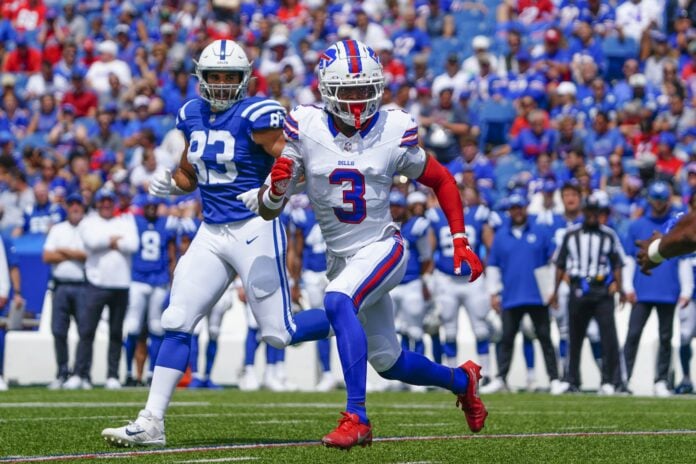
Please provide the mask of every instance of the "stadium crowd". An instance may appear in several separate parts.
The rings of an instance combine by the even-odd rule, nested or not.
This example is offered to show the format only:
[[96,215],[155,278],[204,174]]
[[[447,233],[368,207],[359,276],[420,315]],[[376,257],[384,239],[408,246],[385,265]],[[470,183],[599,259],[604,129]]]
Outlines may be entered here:
[[[619,379],[603,379],[602,394],[625,391],[643,326],[653,306],[659,312],[661,351],[654,393],[665,397],[675,388],[670,377],[672,321],[676,307],[682,321],[682,380],[678,392],[690,392],[690,342],[696,334],[696,307],[692,302],[694,259],[675,260],[669,271],[657,269],[652,277],[642,276],[631,260],[635,239],[647,239],[680,213],[696,206],[696,2],[671,0],[581,1],[369,0],[359,2],[203,0],[162,1],[22,0],[3,3],[0,24],[1,97],[0,102],[0,229],[9,249],[12,238],[28,234],[47,235],[52,226],[69,218],[71,204],[83,205],[88,218],[101,213],[103,202],[113,202],[113,215],[143,214],[150,179],[177,164],[185,143],[173,123],[184,102],[198,94],[192,63],[211,40],[229,38],[241,44],[255,65],[248,95],[267,95],[289,110],[296,105],[321,104],[314,69],[323,50],[337,40],[360,39],[377,52],[387,76],[382,108],[408,111],[419,124],[419,142],[451,170],[467,205],[467,235],[482,259],[492,258],[501,273],[497,282],[489,275],[478,302],[465,293],[449,300],[435,289],[447,283],[437,260],[449,252],[434,197],[417,185],[395,177],[393,203],[395,219],[405,223],[413,216],[427,220],[422,258],[423,311],[414,318],[402,313],[404,346],[421,351],[424,332],[442,339],[440,354],[456,365],[456,318],[460,304],[469,312],[489,391],[505,390],[505,371],[495,376],[488,361],[489,343],[500,339],[495,313],[520,306],[519,296],[506,294],[505,266],[498,251],[503,235],[527,224],[542,228],[548,250],[542,265],[553,261],[567,228],[583,221],[583,212],[596,209],[623,244],[623,284],[606,275],[606,289],[619,292],[634,307],[624,354],[629,368]],[[157,214],[165,217],[176,248],[195,230],[201,208],[196,194],[157,204]],[[552,311],[562,338],[554,353],[544,351],[551,378],[567,378],[568,320],[561,309]],[[293,236],[293,217],[308,206],[298,197],[286,215]],[[568,277],[559,290],[560,307],[567,306],[572,283]],[[589,334],[595,356],[601,360],[600,338],[591,322]],[[525,327],[525,356],[533,367],[532,331]],[[546,310],[549,296],[532,284],[535,302]],[[83,372],[73,387],[88,385],[89,372]],[[557,355],[562,359],[560,374],[549,368]],[[579,389],[579,378],[572,383],[555,391]],[[62,386],[69,373],[63,365],[58,371]],[[298,271],[293,296],[303,284]],[[111,332],[120,341],[122,328]],[[554,286],[550,273],[544,286]]]

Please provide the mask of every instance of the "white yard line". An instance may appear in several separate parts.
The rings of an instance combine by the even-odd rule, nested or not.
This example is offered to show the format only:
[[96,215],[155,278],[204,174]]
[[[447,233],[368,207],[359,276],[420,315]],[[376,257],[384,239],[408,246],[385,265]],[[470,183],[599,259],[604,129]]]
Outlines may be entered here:
[[[145,403],[140,401],[138,402],[28,402],[6,403],[0,403],[0,408],[94,408],[117,407],[142,407]],[[194,407],[211,406],[210,402],[172,402],[170,406],[175,407]]]
[[184,464],[212,463],[235,462],[242,461],[246,461],[257,460],[260,458],[254,457],[234,457],[230,458],[205,459],[188,460],[180,461],[174,461],[175,463]]
[[[186,448],[154,449],[138,451],[133,451],[60,455],[32,456],[20,456],[0,458],[0,463],[7,462],[21,463],[90,460],[112,458],[136,458],[140,456],[161,455],[171,455],[192,453],[266,449],[319,446],[321,442],[313,441],[297,441],[295,442],[248,444],[190,447]],[[516,439],[561,438],[635,436],[677,436],[681,435],[696,436],[696,430],[666,430],[662,431],[623,431],[543,433],[475,435],[423,436],[388,437],[373,439],[378,443],[401,442],[414,442],[464,440]]]

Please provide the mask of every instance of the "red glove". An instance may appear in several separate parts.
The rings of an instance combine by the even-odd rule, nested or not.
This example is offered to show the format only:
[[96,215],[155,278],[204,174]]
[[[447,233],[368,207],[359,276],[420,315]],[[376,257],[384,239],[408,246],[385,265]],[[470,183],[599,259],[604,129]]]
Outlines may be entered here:
[[271,179],[270,192],[274,198],[280,198],[284,196],[287,190],[292,177],[293,165],[293,160],[286,157],[278,157],[271,169]]
[[453,238],[454,252],[453,258],[454,262],[454,270],[457,275],[461,274],[461,267],[462,263],[467,263],[471,270],[470,282],[474,281],[482,274],[483,270],[482,264],[477,256],[470,247],[466,237]]

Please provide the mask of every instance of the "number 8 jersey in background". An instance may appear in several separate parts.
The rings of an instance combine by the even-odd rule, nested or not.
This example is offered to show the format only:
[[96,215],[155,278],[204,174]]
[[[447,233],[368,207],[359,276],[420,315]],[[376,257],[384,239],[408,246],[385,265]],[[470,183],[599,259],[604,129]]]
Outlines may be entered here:
[[167,218],[159,217],[152,221],[136,214],[135,218],[140,244],[138,252],[132,255],[132,280],[154,286],[160,286],[169,284],[169,264],[168,245],[170,241],[175,240],[176,236],[174,230],[167,228]]
[[339,132],[328,113],[321,108],[309,105],[296,107],[286,118],[284,129],[287,145],[282,154],[295,160],[293,179],[295,183],[304,175],[306,182],[306,189],[328,248],[334,254],[340,256],[351,256],[364,246],[381,239],[400,228],[392,221],[388,199],[394,174],[399,173],[411,178],[417,178],[422,174],[426,160],[425,152],[418,147],[417,126],[411,116],[400,110],[381,110],[359,131],[350,138]]
[[255,215],[236,196],[242,193],[261,186],[269,172],[274,159],[252,140],[252,132],[282,128],[285,114],[284,108],[274,100],[256,97],[249,97],[236,102],[233,106],[222,112],[212,112],[208,103],[198,97],[184,104],[177,115],[176,127],[183,132],[189,144],[187,159],[195,169],[202,200],[204,222],[211,224],[221,224],[249,219]]

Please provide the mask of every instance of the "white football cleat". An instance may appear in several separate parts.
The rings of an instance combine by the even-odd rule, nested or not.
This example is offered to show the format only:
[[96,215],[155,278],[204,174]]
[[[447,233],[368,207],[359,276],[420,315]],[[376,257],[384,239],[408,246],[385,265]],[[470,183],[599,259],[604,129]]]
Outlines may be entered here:
[[271,391],[276,392],[282,392],[286,391],[285,385],[279,380],[275,374],[275,370],[273,365],[266,367],[264,374],[263,381],[263,387]]
[[569,383],[555,379],[550,382],[550,395],[560,395],[567,392],[569,388]]
[[57,378],[52,381],[52,382],[48,384],[47,389],[50,390],[60,390],[65,382],[63,378]]
[[507,385],[503,379],[499,377],[495,377],[490,383],[485,386],[479,388],[480,394],[488,394],[502,392],[508,392],[509,390]]
[[119,390],[123,387],[122,386],[119,380],[115,378],[108,378],[106,381],[104,388],[108,390]]
[[77,375],[72,375],[67,381],[63,383],[62,388],[68,390],[76,390],[82,388],[83,380],[82,378]]
[[333,391],[336,387],[337,382],[333,375],[329,372],[323,372],[320,380],[316,386],[314,391],[321,392],[326,392]]
[[3,378],[3,377],[0,376],[0,391],[6,391],[8,390],[8,386]]
[[656,397],[665,398],[670,397],[672,396],[672,392],[668,389],[667,382],[663,380],[660,380],[654,384],[654,393]]
[[606,383],[601,385],[598,391],[598,395],[603,396],[611,396],[615,395],[616,392],[615,388],[612,384]]
[[108,428],[103,430],[101,434],[104,439],[111,444],[121,447],[140,446],[165,446],[166,442],[164,428],[164,421],[153,416],[152,413],[146,410],[141,410],[135,422],[129,422],[128,425],[116,428]]
[[244,370],[242,377],[240,378],[238,386],[241,391],[257,391],[261,388],[255,372],[253,366],[246,366]]

